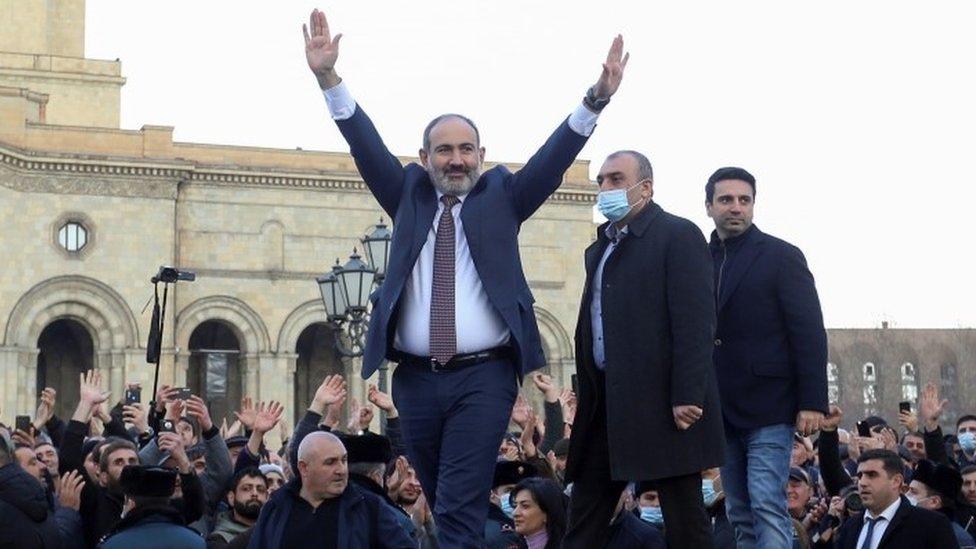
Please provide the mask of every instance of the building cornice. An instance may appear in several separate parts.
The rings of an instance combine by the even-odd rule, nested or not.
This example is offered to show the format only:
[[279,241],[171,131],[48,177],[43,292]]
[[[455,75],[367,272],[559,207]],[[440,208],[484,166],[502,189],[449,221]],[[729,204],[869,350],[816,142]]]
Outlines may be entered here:
[[[335,173],[311,171],[299,171],[261,167],[220,166],[168,160],[69,154],[23,150],[0,142],[0,166],[12,172],[13,176],[0,177],[0,185],[26,192],[54,192],[76,194],[143,196],[175,199],[175,185],[180,182],[206,185],[335,190],[349,192],[368,192],[368,188],[357,174],[349,172]],[[548,202],[590,205],[595,201],[595,190],[570,187],[556,191]],[[163,190],[146,183],[170,183],[174,188]]]

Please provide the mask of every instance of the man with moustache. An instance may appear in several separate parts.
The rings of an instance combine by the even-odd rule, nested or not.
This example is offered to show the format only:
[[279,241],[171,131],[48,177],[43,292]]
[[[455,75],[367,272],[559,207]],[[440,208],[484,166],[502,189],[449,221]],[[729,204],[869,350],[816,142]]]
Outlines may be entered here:
[[239,470],[232,479],[226,495],[226,501],[230,505],[230,509],[219,516],[213,530],[207,539],[207,549],[223,549],[236,537],[251,528],[257,520],[261,510],[268,498],[268,490],[267,479],[258,468],[249,467]]
[[713,359],[719,383],[725,426],[726,454],[722,474],[727,511],[739,548],[780,548],[792,544],[792,531],[784,489],[789,479],[794,433],[807,437],[818,430],[828,410],[826,373],[827,339],[815,283],[799,248],[760,231],[752,222],[756,193],[756,180],[746,169],[728,166],[713,173],[705,185],[706,210],[715,225],[710,244],[713,263],[717,322]]
[[386,358],[398,363],[393,376],[393,396],[399,411],[407,453],[432,507],[441,545],[448,547],[480,547],[487,513],[482,496],[489,490],[498,446],[505,431],[517,391],[517,379],[545,364],[531,293],[521,267],[518,245],[519,228],[559,186],[562,178],[591,133],[600,112],[618,88],[627,60],[620,35],[615,39],[598,80],[581,104],[519,172],[513,174],[501,165],[481,173],[485,152],[473,121],[456,113],[438,116],[425,128],[419,163],[404,166],[386,148],[373,125],[335,70],[341,35],[331,36],[324,13],[314,10],[305,33],[307,62],[324,94],[330,113],[347,141],[361,176],[395,226],[385,282],[371,298],[373,307],[363,361],[362,377],[369,378]]
[[723,445],[721,410],[711,359],[714,318],[711,264],[703,234],[691,221],[669,214],[653,202],[653,173],[650,161],[640,152],[625,150],[610,154],[599,171],[597,205],[608,221],[597,230],[597,240],[585,251],[584,262],[587,276],[577,324],[576,355],[579,384],[578,405],[573,426],[564,480],[573,483],[564,548],[601,547],[610,536],[611,521],[628,480],[659,491],[668,547],[712,548],[711,526],[702,497],[701,471],[722,465]]

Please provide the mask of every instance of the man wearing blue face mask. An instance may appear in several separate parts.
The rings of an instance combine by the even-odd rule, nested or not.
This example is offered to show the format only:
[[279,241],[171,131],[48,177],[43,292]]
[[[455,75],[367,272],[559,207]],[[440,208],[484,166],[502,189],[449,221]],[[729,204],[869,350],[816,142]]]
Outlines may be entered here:
[[659,511],[668,525],[666,535],[669,547],[712,548],[712,533],[702,496],[701,470],[720,466],[724,451],[721,412],[711,358],[714,321],[711,259],[702,233],[691,221],[669,214],[653,202],[653,171],[647,157],[635,151],[621,151],[611,154],[600,169],[598,207],[609,220],[597,230],[597,240],[585,251],[586,280],[576,332],[579,393],[565,477],[573,486],[564,548],[586,548],[602,546],[620,494],[628,480],[652,483],[661,496]]
[[507,548],[519,543],[519,535],[515,532],[513,519],[514,509],[510,496],[511,490],[522,480],[539,475],[535,465],[521,461],[499,461],[496,465],[491,490],[488,516],[485,527],[485,543],[488,548]]

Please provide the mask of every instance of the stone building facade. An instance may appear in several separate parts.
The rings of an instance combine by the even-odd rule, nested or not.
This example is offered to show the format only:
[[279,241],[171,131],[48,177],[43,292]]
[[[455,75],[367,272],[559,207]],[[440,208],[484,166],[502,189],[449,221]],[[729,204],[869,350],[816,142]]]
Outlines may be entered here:
[[[84,58],[84,0],[0,0],[0,21],[7,23],[0,35],[0,220],[0,253],[6,259],[0,281],[0,403],[8,422],[16,413],[32,413],[40,387],[51,386],[60,390],[59,412],[69,415],[77,400],[77,374],[89,368],[101,369],[114,399],[121,396],[125,382],[141,381],[147,402],[154,372],[144,358],[151,309],[144,308],[153,291],[149,279],[160,265],[174,265],[197,273],[196,282],[176,284],[170,291],[160,382],[191,387],[205,395],[218,415],[224,415],[243,394],[284,403],[291,418],[301,412],[324,374],[343,371],[352,384],[352,396],[362,401],[366,392],[357,361],[339,358],[314,279],[340,258],[343,262],[383,213],[361,181],[349,154],[173,142],[171,127],[145,126],[136,131],[119,129],[121,63]],[[523,228],[520,239],[524,268],[537,301],[536,308],[550,371],[567,387],[573,368],[571,337],[583,281],[580,253],[594,238],[591,209],[595,197],[587,162],[577,161],[566,174],[561,188]]]

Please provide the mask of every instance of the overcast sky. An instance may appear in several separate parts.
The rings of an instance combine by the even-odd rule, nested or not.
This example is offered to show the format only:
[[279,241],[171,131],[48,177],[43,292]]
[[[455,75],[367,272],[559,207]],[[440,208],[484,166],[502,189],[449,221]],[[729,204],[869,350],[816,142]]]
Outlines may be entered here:
[[631,58],[624,81],[580,158],[591,160],[592,176],[608,152],[627,147],[647,153],[655,167],[655,200],[667,210],[696,221],[706,233],[713,228],[703,209],[703,183],[717,166],[742,165],[758,178],[755,222],[763,230],[793,242],[805,252],[818,286],[828,327],[877,327],[884,320],[903,328],[976,327],[971,226],[976,152],[976,2],[827,1],[803,4],[792,2],[678,2],[454,0],[386,1],[171,1],[87,0],[87,57],[120,60],[127,81],[122,94],[122,127],[136,129],[145,124],[172,125],[179,141],[344,151],[349,150],[331,121],[305,62],[300,27],[314,6],[326,10],[333,32],[343,32],[338,69],[395,154],[416,155],[423,126],[435,115],[449,110],[467,114],[478,123],[489,159],[524,162],[594,82],[614,34],[623,33]]

